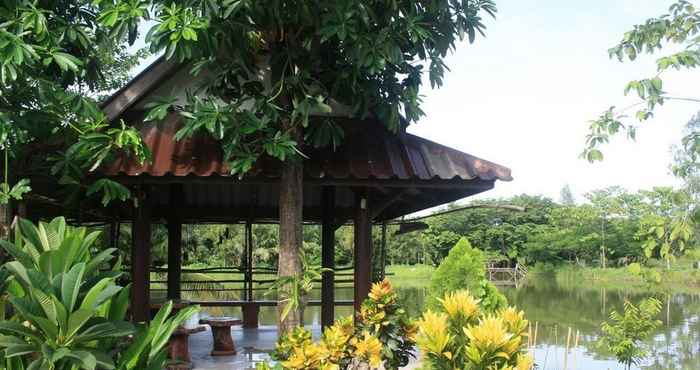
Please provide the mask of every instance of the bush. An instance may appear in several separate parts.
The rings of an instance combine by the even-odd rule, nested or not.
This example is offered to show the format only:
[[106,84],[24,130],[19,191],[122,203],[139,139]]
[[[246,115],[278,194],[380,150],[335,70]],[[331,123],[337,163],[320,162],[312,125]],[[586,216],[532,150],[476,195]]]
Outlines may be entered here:
[[642,341],[651,335],[662,323],[655,318],[659,313],[661,309],[661,302],[654,298],[648,298],[640,303],[639,306],[634,306],[630,301],[625,301],[624,306],[624,312],[620,313],[616,311],[610,312],[610,320],[603,323],[601,327],[603,334],[601,341],[616,357],[620,363],[624,365],[626,369],[630,369],[632,365],[636,365],[648,355],[642,346]]
[[382,282],[374,284],[368,298],[363,304],[354,326],[352,317],[339,320],[331,327],[326,328],[319,342],[313,343],[311,333],[302,327],[298,327],[280,337],[273,356],[277,362],[274,367],[264,362],[258,365],[257,370],[277,369],[292,370],[343,369],[377,368],[381,366],[388,370],[395,370],[406,365],[412,353],[416,328],[409,320],[405,312],[396,302],[396,295],[387,279]]
[[452,293],[447,293],[441,301],[440,312],[426,311],[418,322],[417,344],[423,355],[424,367],[434,370],[489,369],[530,370],[533,366],[533,358],[526,353],[528,321],[524,319],[524,313],[513,308],[502,309],[496,315],[487,313],[479,304],[479,300],[470,295],[467,291],[463,290]]
[[175,317],[169,318],[172,307],[171,303],[166,304],[149,324],[132,325],[124,320],[128,305],[129,287],[120,287],[116,282],[121,275],[119,262],[107,269],[113,258],[111,248],[93,254],[99,233],[88,233],[86,229],[69,227],[63,218],[58,218],[49,223],[41,223],[37,226],[26,220],[19,220],[15,243],[2,240],[0,244],[12,259],[2,267],[3,275],[7,277],[6,285],[10,304],[15,314],[8,319],[0,322],[0,368],[12,370],[31,369],[71,370],[86,369],[150,370],[163,369],[166,361],[165,347],[173,331],[197,309],[193,307],[180,311]]
[[495,286],[486,279],[485,260],[483,252],[472,247],[466,238],[461,238],[436,270],[431,280],[431,294],[435,297],[442,297],[446,293],[465,289],[469,291],[481,300],[482,307],[488,311],[493,312],[506,306],[507,302],[505,297],[499,292]]

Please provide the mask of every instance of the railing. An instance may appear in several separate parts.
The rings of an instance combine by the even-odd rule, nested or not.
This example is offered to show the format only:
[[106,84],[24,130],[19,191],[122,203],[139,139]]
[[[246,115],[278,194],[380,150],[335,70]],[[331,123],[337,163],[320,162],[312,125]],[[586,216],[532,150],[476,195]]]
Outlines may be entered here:
[[[234,267],[214,267],[212,268],[190,269],[182,269],[181,272],[184,279],[180,281],[180,292],[238,292],[241,299],[214,299],[203,305],[214,306],[216,302],[224,306],[240,306],[244,302],[265,301],[255,298],[253,292],[268,291],[272,283],[276,281],[274,277],[277,273],[277,269],[264,267],[256,267],[248,271],[244,268]],[[352,267],[341,267],[334,269],[334,285],[354,283]],[[151,288],[151,292],[166,292],[167,277],[168,269],[155,268],[150,271],[156,274],[163,274],[156,279],[150,281],[151,285],[159,285]],[[189,280],[187,274],[204,274],[212,278],[204,280]],[[218,279],[213,276],[218,275],[237,275],[241,276],[231,276]],[[337,305],[347,305],[347,302],[336,302]],[[198,303],[204,303],[204,300],[197,300]],[[319,278],[315,283],[322,283]],[[256,275],[262,277],[256,279]],[[315,301],[310,303],[314,305]]]
[[527,275],[527,268],[519,263],[514,267],[493,267],[489,265],[486,267],[488,279],[496,285],[513,285],[517,286],[525,280]]

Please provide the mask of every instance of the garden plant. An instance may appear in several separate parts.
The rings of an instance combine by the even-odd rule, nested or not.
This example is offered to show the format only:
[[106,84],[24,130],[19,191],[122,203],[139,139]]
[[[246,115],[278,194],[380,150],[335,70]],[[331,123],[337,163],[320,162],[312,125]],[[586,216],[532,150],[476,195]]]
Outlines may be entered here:
[[187,307],[171,317],[172,303],[168,302],[148,324],[142,323],[134,325],[126,321],[130,289],[119,285],[121,263],[114,257],[112,248],[100,250],[95,243],[100,232],[89,232],[86,228],[68,226],[64,218],[57,218],[48,223],[35,224],[23,219],[18,220],[14,243],[2,240],[0,245],[11,258],[2,268],[6,289],[5,294],[13,313],[0,322],[0,367],[9,370],[39,369],[60,370],[96,369],[143,370],[162,370],[167,362],[165,349],[172,332],[199,308]]

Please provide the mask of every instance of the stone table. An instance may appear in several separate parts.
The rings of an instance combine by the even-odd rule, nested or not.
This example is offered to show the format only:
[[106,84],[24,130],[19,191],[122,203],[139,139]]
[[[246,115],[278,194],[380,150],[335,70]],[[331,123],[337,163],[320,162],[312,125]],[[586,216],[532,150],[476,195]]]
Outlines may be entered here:
[[210,356],[228,356],[237,354],[231,334],[231,327],[234,325],[241,325],[243,324],[242,320],[229,317],[211,317],[213,318],[202,319],[198,322],[201,324],[210,326],[212,330],[213,340],[213,349]]

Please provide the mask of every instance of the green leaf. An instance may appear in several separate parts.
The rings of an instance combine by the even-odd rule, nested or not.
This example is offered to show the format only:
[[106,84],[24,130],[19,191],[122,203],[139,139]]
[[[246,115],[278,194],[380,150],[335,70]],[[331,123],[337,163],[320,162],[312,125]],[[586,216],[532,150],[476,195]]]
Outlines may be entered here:
[[78,263],[67,273],[64,274],[61,283],[61,296],[62,302],[68,312],[72,312],[76,302],[80,289],[80,285],[82,282],[86,266],[85,263]]

